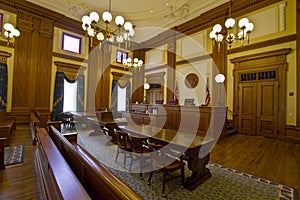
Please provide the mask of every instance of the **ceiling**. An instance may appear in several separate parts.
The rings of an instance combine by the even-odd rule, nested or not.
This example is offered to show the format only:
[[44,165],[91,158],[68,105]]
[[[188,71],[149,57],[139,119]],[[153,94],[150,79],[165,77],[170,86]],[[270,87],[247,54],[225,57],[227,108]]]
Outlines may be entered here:
[[[176,26],[188,21],[213,8],[223,4],[229,0],[111,0],[111,12],[113,16],[122,15],[125,19],[125,21],[129,21],[134,24],[136,33],[134,39],[135,42],[139,43],[149,39],[155,36],[166,29]],[[27,1],[62,14],[76,20],[81,21],[82,16],[88,14],[92,11],[97,11],[101,17],[103,11],[109,10],[109,4],[110,0],[27,0]],[[104,21],[102,24],[104,28]]]

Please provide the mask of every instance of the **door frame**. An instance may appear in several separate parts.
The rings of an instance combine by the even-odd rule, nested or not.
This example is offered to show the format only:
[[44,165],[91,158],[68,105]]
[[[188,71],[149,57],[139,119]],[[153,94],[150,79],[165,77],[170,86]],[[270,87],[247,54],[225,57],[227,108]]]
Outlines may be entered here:
[[[277,128],[278,132],[277,137],[280,139],[284,139],[285,134],[285,130],[284,125],[285,127],[286,105],[286,73],[288,64],[286,58],[287,54],[291,53],[291,48],[284,48],[282,49],[255,54],[234,58],[229,60],[234,64],[233,75],[234,80],[233,87],[233,112],[238,114],[239,108],[239,90],[238,92],[240,81],[241,83],[240,76],[241,73],[248,73],[260,71],[277,70],[278,90],[278,124]],[[237,115],[233,117],[233,127],[238,131],[238,124],[239,116]]]

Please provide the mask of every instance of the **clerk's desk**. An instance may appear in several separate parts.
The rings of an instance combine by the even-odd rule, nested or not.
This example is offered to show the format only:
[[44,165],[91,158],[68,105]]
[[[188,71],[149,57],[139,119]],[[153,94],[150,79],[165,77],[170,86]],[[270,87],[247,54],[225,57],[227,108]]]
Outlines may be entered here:
[[145,138],[150,138],[158,140],[169,144],[166,144],[173,149],[183,153],[188,163],[188,168],[192,171],[192,175],[186,179],[185,188],[192,190],[206,180],[212,176],[209,170],[206,166],[208,164],[210,157],[210,151],[213,146],[216,142],[214,138],[209,136],[205,137],[200,136],[195,133],[189,132],[177,132],[173,130],[163,129],[147,125],[139,125],[129,124],[126,126],[119,126],[120,129],[129,134],[131,134]]

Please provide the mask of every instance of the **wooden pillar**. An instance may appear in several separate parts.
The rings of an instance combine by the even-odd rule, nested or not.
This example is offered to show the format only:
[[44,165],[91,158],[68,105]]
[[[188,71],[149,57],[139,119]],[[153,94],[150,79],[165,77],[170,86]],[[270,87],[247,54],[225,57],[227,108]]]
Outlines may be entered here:
[[172,35],[171,34],[167,42],[168,46],[167,47],[167,84],[166,82],[167,87],[166,102],[168,105],[169,100],[173,99],[176,85],[176,40],[175,36],[176,32],[174,31],[170,31]]
[[[144,100],[144,89],[143,87],[144,83],[144,79],[145,69],[144,65],[138,70],[134,70],[132,73],[132,92],[131,101],[132,103],[139,102],[143,102]],[[133,58],[137,57],[145,62],[145,50],[143,49],[138,49],[133,51]]]
[[296,97],[297,97],[296,108],[297,115],[296,122],[297,126],[300,127],[300,100],[299,96],[300,92],[300,23],[300,1],[298,0],[297,1],[297,6],[296,4],[297,10],[296,15],[297,13],[296,20],[296,32],[297,36],[296,45],[296,55],[297,53],[296,59],[297,67],[296,65],[297,73],[296,79],[297,81],[296,86],[297,90]]

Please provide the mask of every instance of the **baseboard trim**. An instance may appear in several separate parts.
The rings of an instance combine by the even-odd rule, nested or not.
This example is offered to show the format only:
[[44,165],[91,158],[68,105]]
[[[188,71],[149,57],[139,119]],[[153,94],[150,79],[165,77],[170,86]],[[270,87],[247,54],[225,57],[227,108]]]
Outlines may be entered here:
[[285,140],[296,142],[300,142],[300,126],[289,125],[285,125]]

